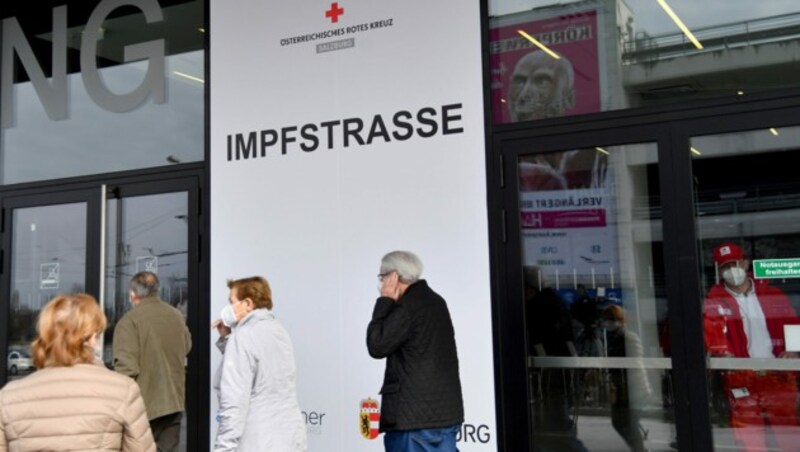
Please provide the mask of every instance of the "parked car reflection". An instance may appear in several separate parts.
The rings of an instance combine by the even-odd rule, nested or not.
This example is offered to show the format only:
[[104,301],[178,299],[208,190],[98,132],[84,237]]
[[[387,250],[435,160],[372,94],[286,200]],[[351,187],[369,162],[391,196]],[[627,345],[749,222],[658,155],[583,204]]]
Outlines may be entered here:
[[7,362],[7,367],[9,375],[16,375],[34,370],[32,359],[28,351],[26,350],[11,350],[8,355]]

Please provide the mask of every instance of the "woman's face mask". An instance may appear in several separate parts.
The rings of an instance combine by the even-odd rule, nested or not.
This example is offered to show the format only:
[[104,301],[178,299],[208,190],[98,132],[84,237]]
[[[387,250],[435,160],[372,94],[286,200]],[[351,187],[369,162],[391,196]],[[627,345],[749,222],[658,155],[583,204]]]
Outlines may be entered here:
[[738,287],[742,285],[745,281],[747,277],[746,270],[743,268],[737,266],[726,269],[722,274],[722,277],[727,284],[732,287]]
[[220,313],[220,317],[223,322],[223,324],[229,328],[233,328],[237,325],[239,321],[247,315],[249,306],[247,303],[248,298],[242,299],[238,299],[235,289],[231,289],[229,295],[229,303],[224,307]]
[[238,320],[232,304],[227,304],[220,313],[220,317],[224,325],[230,328],[234,328],[237,324]]

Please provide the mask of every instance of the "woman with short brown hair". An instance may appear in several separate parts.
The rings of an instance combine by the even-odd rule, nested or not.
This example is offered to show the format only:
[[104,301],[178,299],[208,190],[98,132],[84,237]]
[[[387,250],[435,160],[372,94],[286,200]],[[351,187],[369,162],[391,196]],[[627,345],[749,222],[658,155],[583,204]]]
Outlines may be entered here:
[[95,299],[87,294],[57,295],[41,311],[37,325],[38,336],[31,346],[36,372],[22,379],[8,383],[0,392],[0,451],[79,450],[156,451],[138,384],[134,380],[106,369],[96,357],[99,337],[106,328],[106,318]]
[[307,450],[306,430],[296,395],[296,368],[293,345],[288,333],[272,312],[272,293],[268,282],[262,277],[256,276],[228,281],[229,303],[213,325],[221,335],[217,345],[224,354],[222,364],[215,377],[214,386],[219,392],[219,425],[214,452],[301,452]]
[[271,288],[265,278],[257,276],[233,280],[228,280],[227,284],[229,289],[235,290],[240,300],[248,299],[252,300],[255,308],[263,308],[268,310],[272,310],[272,297]]

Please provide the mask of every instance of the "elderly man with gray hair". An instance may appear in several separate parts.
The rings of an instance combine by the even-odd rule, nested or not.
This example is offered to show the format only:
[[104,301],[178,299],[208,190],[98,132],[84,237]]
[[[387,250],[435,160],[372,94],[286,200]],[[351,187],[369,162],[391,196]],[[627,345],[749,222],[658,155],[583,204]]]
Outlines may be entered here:
[[115,371],[132,378],[138,383],[144,400],[150,426],[159,452],[179,450],[179,442],[182,418],[185,404],[185,372],[186,358],[191,348],[191,336],[180,311],[159,298],[159,280],[154,272],[139,272],[130,279],[128,295],[133,308],[122,317],[115,327],[113,339],[113,358]]
[[422,263],[415,254],[405,251],[393,251],[382,258],[379,275],[380,291],[367,332],[367,344],[370,355],[377,359],[387,358],[383,385],[381,389],[382,403],[379,430],[385,433],[384,443],[386,452],[414,452],[431,451],[456,452],[456,437],[464,418],[458,359],[453,326],[445,300],[430,288],[425,280],[421,279]]

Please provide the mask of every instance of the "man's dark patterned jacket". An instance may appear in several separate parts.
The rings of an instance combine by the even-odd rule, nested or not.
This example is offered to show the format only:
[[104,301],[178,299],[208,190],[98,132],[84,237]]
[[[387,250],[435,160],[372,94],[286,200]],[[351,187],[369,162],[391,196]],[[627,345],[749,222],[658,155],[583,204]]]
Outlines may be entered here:
[[380,428],[381,432],[445,427],[462,424],[464,416],[457,353],[452,322],[447,306],[443,298],[429,288],[425,280],[420,280],[408,287],[404,294],[396,301],[383,296],[377,300],[367,334],[367,344],[370,355],[375,358],[387,358],[382,394]]

